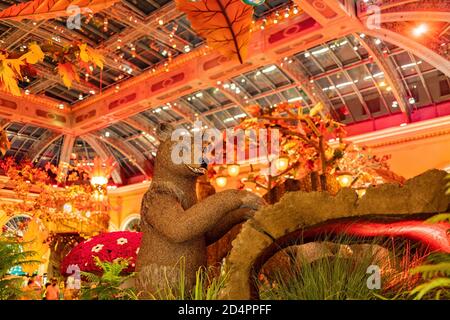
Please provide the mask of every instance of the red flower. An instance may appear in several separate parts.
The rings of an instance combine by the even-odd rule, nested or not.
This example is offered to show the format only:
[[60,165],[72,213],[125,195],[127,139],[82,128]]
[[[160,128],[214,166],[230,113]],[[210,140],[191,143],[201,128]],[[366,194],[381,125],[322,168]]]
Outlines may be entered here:
[[140,245],[142,234],[138,232],[122,231],[117,232],[104,233],[89,239],[75,246],[67,256],[63,260],[61,267],[61,274],[68,274],[69,265],[77,265],[81,271],[95,272],[101,269],[95,265],[94,255],[98,257],[103,261],[111,262],[119,258],[126,259],[130,259],[129,267],[124,271],[129,272],[133,272],[135,268],[135,264],[138,250]]

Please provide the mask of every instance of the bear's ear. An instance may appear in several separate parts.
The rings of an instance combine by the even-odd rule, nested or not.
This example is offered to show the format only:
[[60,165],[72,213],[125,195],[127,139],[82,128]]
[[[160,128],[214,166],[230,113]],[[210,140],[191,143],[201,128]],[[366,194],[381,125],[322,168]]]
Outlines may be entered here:
[[160,123],[156,131],[156,134],[161,142],[171,138],[172,132],[174,131],[174,127],[171,124],[167,123]]

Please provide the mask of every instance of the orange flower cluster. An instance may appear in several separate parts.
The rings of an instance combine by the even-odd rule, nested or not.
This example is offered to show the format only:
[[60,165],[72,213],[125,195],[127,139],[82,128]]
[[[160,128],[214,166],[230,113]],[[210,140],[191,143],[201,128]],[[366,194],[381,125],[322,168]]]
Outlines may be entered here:
[[58,173],[58,168],[49,164],[43,169],[35,167],[31,161],[23,161],[17,164],[12,158],[8,158],[0,162],[0,167],[9,179],[7,186],[14,191],[16,198],[20,201],[10,202],[5,202],[0,205],[0,209],[4,210],[8,216],[12,216],[18,213],[26,214],[41,221],[45,225],[63,223],[74,228],[81,225],[92,227],[93,230],[102,231],[107,229],[109,220],[109,215],[107,214],[108,204],[95,201],[92,196],[93,189],[88,180],[82,180],[84,172],[73,171],[68,174],[68,178],[64,181],[57,182],[55,179]]

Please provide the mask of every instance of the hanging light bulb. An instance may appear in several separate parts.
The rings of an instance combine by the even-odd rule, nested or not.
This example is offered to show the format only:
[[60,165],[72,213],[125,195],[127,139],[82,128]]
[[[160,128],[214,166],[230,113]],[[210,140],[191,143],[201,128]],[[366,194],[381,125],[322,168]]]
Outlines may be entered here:
[[217,185],[217,186],[221,187],[225,187],[227,183],[227,178],[224,176],[220,176],[216,177],[215,181]]
[[227,170],[228,170],[228,174],[232,177],[238,176],[240,171],[240,167],[239,164],[230,164],[232,165],[228,165]]
[[353,177],[350,173],[346,172],[339,172],[337,178],[336,178],[339,183],[341,187],[350,187],[353,181]]
[[288,168],[289,164],[289,158],[285,156],[281,157],[280,157],[275,160],[275,166],[278,171],[284,171]]

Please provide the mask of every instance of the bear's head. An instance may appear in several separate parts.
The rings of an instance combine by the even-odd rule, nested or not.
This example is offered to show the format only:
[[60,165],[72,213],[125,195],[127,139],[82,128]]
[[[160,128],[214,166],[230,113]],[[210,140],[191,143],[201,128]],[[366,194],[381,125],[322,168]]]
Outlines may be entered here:
[[[202,155],[202,143],[198,144],[194,144],[194,138],[188,134],[182,137],[183,143],[176,139],[173,139],[174,127],[167,123],[163,123],[159,125],[156,133],[160,141],[155,161],[155,173],[160,170],[167,171],[180,176],[191,177],[197,177],[206,174],[207,170],[207,162]],[[183,161],[179,158],[183,155]]]

